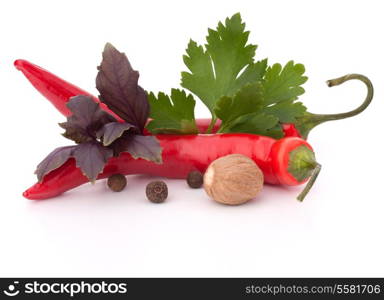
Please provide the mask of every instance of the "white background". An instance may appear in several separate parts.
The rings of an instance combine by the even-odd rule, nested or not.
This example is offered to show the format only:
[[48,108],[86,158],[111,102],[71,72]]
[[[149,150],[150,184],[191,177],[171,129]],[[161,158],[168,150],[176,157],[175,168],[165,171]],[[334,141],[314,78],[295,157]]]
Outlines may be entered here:
[[[66,1],[2,1],[0,5],[1,168],[0,225],[0,276],[384,276],[384,226],[383,167],[384,61],[383,10],[379,1],[257,1]],[[104,44],[108,41],[127,54],[134,68],[140,71],[140,83],[146,90],[166,92],[179,85],[180,71],[184,70],[182,56],[190,37],[202,44],[208,28],[239,11],[251,32],[250,41],[259,45],[257,58],[268,57],[270,62],[286,62],[291,59],[305,64],[309,79],[305,86],[306,92],[302,99],[311,112],[323,113],[340,112],[359,106],[367,91],[362,83],[352,82],[330,89],[325,86],[325,80],[353,72],[365,74],[374,82],[376,95],[371,106],[362,114],[352,119],[321,125],[308,138],[324,168],[315,186],[303,204],[294,200],[301,188],[286,188],[266,186],[260,197],[242,206],[230,207],[217,204],[208,198],[203,190],[190,190],[182,180],[168,180],[170,195],[166,203],[159,205],[152,204],[145,199],[144,187],[152,178],[144,176],[129,176],[127,189],[120,193],[110,193],[102,180],[94,186],[87,184],[60,197],[43,201],[28,201],[20,193],[35,182],[34,168],[54,147],[72,143],[59,135],[62,131],[56,124],[65,119],[27,81],[12,65],[16,58],[27,59],[96,94],[94,81]],[[197,117],[208,117],[208,111],[199,104],[196,113]]]

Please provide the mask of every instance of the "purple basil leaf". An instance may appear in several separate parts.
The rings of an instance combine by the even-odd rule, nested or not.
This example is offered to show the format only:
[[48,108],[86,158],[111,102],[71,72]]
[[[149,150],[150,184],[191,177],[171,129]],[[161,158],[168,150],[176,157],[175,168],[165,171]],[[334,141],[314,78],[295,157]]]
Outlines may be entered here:
[[106,147],[97,142],[88,142],[77,145],[73,152],[73,156],[76,161],[76,166],[80,168],[84,175],[92,182],[96,180],[98,175],[103,171],[104,167],[107,162],[109,158],[113,156],[113,150]]
[[71,98],[67,104],[67,107],[72,111],[72,115],[67,118],[67,122],[61,123],[59,125],[66,130],[63,135],[63,136],[72,140],[78,143],[88,142],[96,139],[96,132],[107,123],[117,121],[112,116],[101,109],[98,103],[95,102],[91,97],[80,95]]
[[44,176],[50,172],[58,168],[66,162],[72,155],[73,151],[76,147],[77,146],[67,146],[65,147],[61,147],[57,148],[50,153],[37,167],[35,173],[38,177],[38,181],[41,182]]
[[107,43],[103,52],[103,58],[101,64],[98,68],[99,71],[96,80],[96,86],[100,94],[100,100],[106,104],[109,108],[127,122],[134,125],[142,132],[147,120],[149,113],[149,104],[146,93],[138,84],[139,73],[137,71],[133,70],[125,54],[120,52],[109,43]]
[[97,138],[102,138],[102,141],[104,146],[108,146],[114,142],[114,141],[122,136],[124,132],[129,130],[130,129],[136,127],[128,123],[113,122],[105,124],[97,133]]
[[71,140],[78,144],[91,141],[94,139],[87,132],[80,127],[69,122],[62,122],[64,123],[59,123],[59,126],[64,129],[65,129],[65,131],[62,135],[66,138]]
[[133,158],[137,159],[138,158],[142,158],[160,164],[162,163],[162,149],[158,140],[153,136],[131,135],[123,152],[127,152],[131,154]]

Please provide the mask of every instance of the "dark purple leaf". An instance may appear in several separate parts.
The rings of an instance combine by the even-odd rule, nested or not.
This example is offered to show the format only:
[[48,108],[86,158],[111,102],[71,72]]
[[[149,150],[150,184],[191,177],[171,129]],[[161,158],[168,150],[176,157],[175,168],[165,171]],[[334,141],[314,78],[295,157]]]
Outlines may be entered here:
[[57,148],[50,153],[37,167],[35,173],[38,177],[38,181],[41,182],[44,176],[50,172],[58,168],[66,162],[72,155],[73,151],[76,147],[77,146],[67,146],[65,147],[61,147]]
[[72,111],[72,115],[67,118],[67,122],[61,123],[59,125],[66,130],[63,135],[63,136],[76,142],[77,143],[82,143],[91,141],[96,139],[96,132],[107,123],[117,121],[112,116],[101,109],[98,103],[92,100],[92,97],[80,95],[71,98],[67,104],[67,107]]
[[133,70],[125,54],[120,52],[116,48],[107,42],[103,52],[103,57],[96,80],[96,86],[100,94],[100,100],[106,104],[109,108],[127,122],[134,125],[142,132],[149,114],[149,105],[145,91],[138,85],[139,72]]
[[137,159],[138,158],[142,158],[160,164],[162,163],[162,149],[158,140],[153,136],[132,135],[129,140],[123,152],[127,152],[131,154],[133,158]]
[[136,126],[126,123],[114,122],[113,122],[105,124],[102,128],[101,128],[97,134],[97,138],[102,138],[102,141],[104,146],[108,146],[114,142],[114,141],[122,136],[124,132]]
[[103,169],[109,158],[113,156],[113,150],[106,147],[97,142],[88,142],[77,145],[73,152],[73,157],[75,158],[77,167],[79,167],[85,176],[92,182],[94,182],[99,174],[103,171]]
[[64,123],[59,123],[59,126],[64,129],[65,129],[65,131],[62,135],[66,138],[71,140],[78,144],[85,142],[93,141],[93,137],[92,137],[84,130],[78,126],[74,125],[69,122],[62,122]]

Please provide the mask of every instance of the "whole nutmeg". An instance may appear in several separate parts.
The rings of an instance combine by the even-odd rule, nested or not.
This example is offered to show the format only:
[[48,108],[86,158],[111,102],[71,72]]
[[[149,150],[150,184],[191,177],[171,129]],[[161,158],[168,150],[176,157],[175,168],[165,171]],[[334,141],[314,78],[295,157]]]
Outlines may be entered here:
[[125,187],[127,183],[126,177],[124,175],[120,174],[114,174],[109,177],[107,181],[107,184],[110,189],[115,192],[119,192],[123,190]]
[[223,204],[232,205],[238,205],[246,202],[257,196],[262,189],[264,181],[264,177],[262,172],[254,161],[248,157],[240,154],[231,154],[217,159],[210,164],[204,175],[204,188],[208,195],[216,201]]

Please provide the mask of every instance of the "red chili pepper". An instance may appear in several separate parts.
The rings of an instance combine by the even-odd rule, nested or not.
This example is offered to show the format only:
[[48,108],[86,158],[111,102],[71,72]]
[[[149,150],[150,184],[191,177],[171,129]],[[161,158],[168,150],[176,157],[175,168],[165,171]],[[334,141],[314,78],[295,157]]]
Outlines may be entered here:
[[[97,179],[106,178],[116,173],[125,174],[145,174],[173,178],[186,178],[189,172],[193,170],[204,172],[210,163],[220,157],[234,153],[246,155],[255,161],[262,171],[266,182],[271,184],[292,185],[299,185],[311,178],[304,190],[299,196],[299,201],[303,199],[313,184],[321,168],[316,161],[312,148],[305,140],[295,137],[288,137],[277,140],[263,136],[248,134],[213,134],[209,135],[157,135],[162,149],[163,164],[158,164],[142,159],[134,159],[129,153],[123,153],[118,157],[111,158]],[[89,181],[76,166],[75,160],[71,158],[63,165],[47,174],[40,183],[37,183],[22,194],[29,199],[44,199],[56,196]]]
[[[98,98],[93,96],[87,92],[64,80],[44,69],[25,60],[17,60],[13,63],[17,69],[22,71],[35,88],[47,98],[60,112],[66,116],[72,114],[65,105],[71,97],[78,95],[91,95],[96,102],[100,102]],[[356,74],[349,74],[336,79],[326,81],[329,87],[339,85],[348,80],[356,79],[364,82],[368,90],[367,95],[363,103],[357,108],[347,113],[335,114],[313,114],[308,112],[301,118],[297,120],[296,124],[283,124],[283,129],[285,136],[290,136],[307,138],[309,132],[318,125],[327,121],[336,120],[352,117],[362,112],[370,103],[373,97],[373,88],[372,84],[368,78],[362,75]],[[206,132],[209,126],[210,120],[204,119],[197,119],[196,121],[199,132]],[[115,114],[102,102],[101,107],[113,115],[117,120],[123,121]],[[217,121],[211,132],[215,133],[220,126],[220,122]]]
[[86,95],[92,97],[95,102],[100,103],[101,108],[115,117],[119,122],[125,122],[96,97],[74,85],[60,78],[46,70],[25,60],[17,60],[13,63],[17,69],[22,71],[23,73],[33,86],[57,108],[64,116],[68,116],[72,114],[66,105],[70,98],[77,95]]

